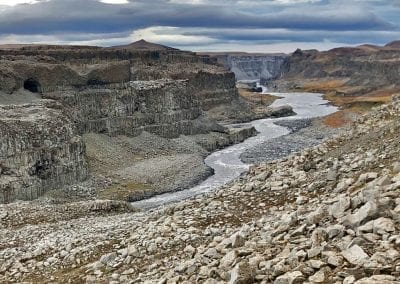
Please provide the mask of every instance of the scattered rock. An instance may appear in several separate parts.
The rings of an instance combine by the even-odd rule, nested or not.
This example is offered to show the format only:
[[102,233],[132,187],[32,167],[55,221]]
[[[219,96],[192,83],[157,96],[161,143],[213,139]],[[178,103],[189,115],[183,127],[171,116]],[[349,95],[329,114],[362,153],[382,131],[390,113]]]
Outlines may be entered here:
[[295,271],[291,272],[288,272],[283,275],[279,276],[274,282],[274,284],[298,284],[303,283],[305,279],[304,278],[303,274],[299,271]]
[[230,279],[229,283],[232,284],[248,284],[253,283],[254,279],[254,271],[247,262],[243,261],[239,263],[235,266],[235,268],[231,271],[230,275]]
[[369,257],[360,246],[356,245],[353,245],[353,246],[346,250],[342,252],[343,257],[350,263],[354,265],[361,265],[365,263],[368,259]]

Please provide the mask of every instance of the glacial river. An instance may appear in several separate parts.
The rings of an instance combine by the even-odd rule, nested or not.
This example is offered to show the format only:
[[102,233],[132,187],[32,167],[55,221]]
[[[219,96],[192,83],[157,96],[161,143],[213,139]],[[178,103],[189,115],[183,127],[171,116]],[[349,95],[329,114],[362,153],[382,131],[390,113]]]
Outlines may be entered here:
[[226,148],[211,154],[205,159],[205,163],[210,167],[214,169],[214,175],[210,177],[195,187],[181,191],[159,195],[143,200],[131,203],[136,207],[146,210],[151,209],[166,204],[186,199],[194,196],[212,191],[240,176],[244,172],[248,170],[251,165],[243,163],[239,158],[242,153],[247,150],[270,139],[276,138],[291,133],[286,127],[279,126],[273,123],[279,120],[291,120],[320,117],[328,115],[337,111],[337,108],[328,104],[329,102],[323,99],[322,94],[308,93],[271,93],[282,98],[275,101],[271,106],[276,107],[284,105],[291,105],[297,115],[289,117],[256,120],[242,125],[254,126],[259,133],[257,136],[249,138],[243,142]]

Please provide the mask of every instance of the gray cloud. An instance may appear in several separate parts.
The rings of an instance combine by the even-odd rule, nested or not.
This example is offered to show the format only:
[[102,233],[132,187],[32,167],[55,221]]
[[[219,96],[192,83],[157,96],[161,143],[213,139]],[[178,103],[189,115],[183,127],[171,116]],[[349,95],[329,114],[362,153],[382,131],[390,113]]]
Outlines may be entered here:
[[196,45],[215,43],[232,42],[236,44],[288,42],[336,42],[354,44],[364,42],[380,43],[398,36],[400,20],[392,15],[400,13],[399,1],[395,0],[384,1],[380,0],[296,0],[224,0],[200,0],[194,1],[172,0],[157,0],[153,1],[131,0],[129,4],[119,5],[104,4],[96,0],[52,0],[30,5],[18,5],[11,7],[0,6],[0,42],[12,40],[33,41],[39,39],[63,42],[78,42],[104,44],[128,41],[140,36],[140,32],[150,33],[151,39],[164,43],[171,43],[170,40],[179,39],[183,42],[176,42],[175,46]]

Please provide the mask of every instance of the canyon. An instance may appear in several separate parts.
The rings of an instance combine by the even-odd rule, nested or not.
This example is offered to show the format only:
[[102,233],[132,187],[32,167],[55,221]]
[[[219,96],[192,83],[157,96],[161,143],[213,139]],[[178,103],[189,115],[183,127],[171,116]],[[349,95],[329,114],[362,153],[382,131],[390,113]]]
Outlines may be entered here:
[[[121,195],[125,199],[136,199],[153,192],[175,190],[195,184],[212,173],[201,160],[211,151],[241,141],[255,134],[255,129],[230,129],[218,123],[217,118],[238,121],[248,121],[257,117],[273,115],[273,109],[257,115],[238,93],[234,74],[219,66],[215,59],[146,42],[140,41],[128,46],[108,48],[69,46],[28,46],[0,49],[0,119],[1,125],[0,158],[0,202],[5,203],[17,200],[32,200],[51,190],[61,189],[90,179],[95,187],[106,190],[104,196],[118,198],[123,189],[128,192]],[[171,178],[171,172],[166,172],[168,167],[180,168],[184,165],[191,169],[182,178],[182,183],[142,174],[133,175],[128,172],[137,171],[136,164],[145,171],[158,159],[170,160],[161,168],[152,168],[146,171],[163,172]],[[153,147],[146,147],[148,140],[163,140]],[[134,148],[137,143],[145,144],[142,149]],[[180,143],[171,142],[172,139],[181,139]],[[183,145],[180,150],[176,145]]]
[[[399,72],[399,48],[395,45],[389,44],[383,47],[368,45],[364,45],[352,48],[348,47],[338,48],[323,52],[319,52],[315,50],[310,50],[306,51],[298,50],[292,54],[287,63],[287,70],[283,79],[286,85],[289,83],[291,88],[305,88],[324,89],[324,91],[334,91],[338,94],[346,96],[354,96],[367,95],[376,96],[385,92],[390,93],[396,93],[399,87],[397,76]],[[279,87],[279,81],[272,83]]]
[[[0,46],[0,283],[277,283],[398,283],[400,279],[400,172],[399,149],[400,103],[398,79],[400,72],[400,50],[397,42],[382,46],[363,46],[325,51],[299,50],[289,55],[237,55],[229,63],[225,54],[197,54],[141,41],[129,45],[106,48],[82,46]],[[194,187],[214,173],[203,161],[206,157],[220,167],[224,157],[233,157],[241,163],[232,165],[237,175],[201,195],[189,195],[170,203],[162,202],[156,206],[134,206],[151,196]],[[243,93],[236,88],[237,79],[261,81],[272,91],[286,92],[279,99],[279,93]],[[251,146],[246,151],[238,152],[244,140]],[[256,127],[267,127],[258,137]],[[294,114],[293,109],[298,113],[292,118],[275,118]],[[281,102],[289,102],[294,107],[283,106]],[[213,151],[237,144],[218,152]]]

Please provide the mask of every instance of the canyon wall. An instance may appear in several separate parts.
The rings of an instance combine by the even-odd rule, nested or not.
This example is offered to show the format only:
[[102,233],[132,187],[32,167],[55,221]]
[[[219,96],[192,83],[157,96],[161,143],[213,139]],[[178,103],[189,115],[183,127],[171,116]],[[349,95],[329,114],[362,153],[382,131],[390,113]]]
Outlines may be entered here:
[[235,75],[238,81],[249,80],[253,80],[266,81],[272,79],[276,79],[281,77],[286,63],[287,55],[283,54],[265,54],[237,53],[215,54],[210,53],[210,56],[217,59],[218,63],[232,71]]
[[187,135],[215,132],[225,132],[225,128],[206,116],[203,111],[239,100],[234,74],[217,65],[215,59],[176,50],[161,50],[157,51],[84,47],[31,46],[18,49],[0,50],[0,203],[9,202],[17,199],[30,200],[38,197],[48,190],[58,188],[84,180],[88,175],[85,146],[81,141],[80,135],[91,133],[105,134],[109,136],[125,135],[138,136],[144,131],[168,138],[175,138],[182,134]]
[[284,65],[282,77],[275,81],[269,81],[269,87],[282,86],[286,89],[306,89],[314,91],[334,91],[341,94],[355,96],[369,94],[376,94],[383,91],[387,92],[391,94],[400,88],[399,80],[400,70],[400,49],[392,47],[364,46],[352,48],[338,48],[323,52],[319,52],[315,50],[298,50],[289,57]]
[[60,105],[50,101],[44,101],[36,103],[19,105],[0,106],[0,203],[6,203],[18,199],[28,200],[37,198],[48,189],[83,181],[87,176],[87,166],[84,154],[85,146],[76,132],[72,123],[60,110]]

